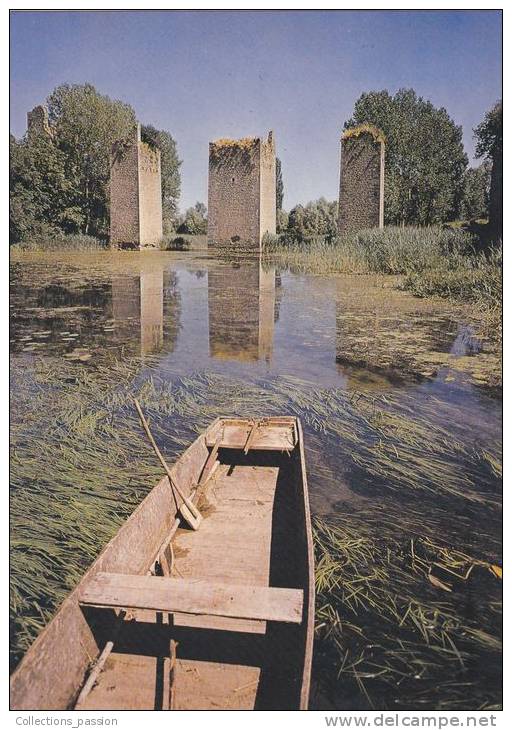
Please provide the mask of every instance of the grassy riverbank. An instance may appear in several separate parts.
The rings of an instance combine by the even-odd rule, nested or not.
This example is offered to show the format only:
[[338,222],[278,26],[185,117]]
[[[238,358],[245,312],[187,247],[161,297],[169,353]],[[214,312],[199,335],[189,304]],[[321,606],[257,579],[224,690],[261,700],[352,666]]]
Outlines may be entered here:
[[11,586],[12,653],[14,665],[95,556],[158,478],[160,469],[140,429],[131,399],[137,394],[170,461],[220,412],[243,415],[298,414],[305,427],[311,494],[326,492],[340,500],[330,512],[315,520],[318,587],[313,706],[466,709],[490,708],[499,703],[500,683],[495,675],[500,661],[500,579],[490,566],[499,564],[500,445],[465,440],[458,411],[447,409],[436,399],[417,400],[406,393],[374,397],[333,388],[321,389],[289,376],[250,381],[204,372],[187,377],[152,375],[152,360],[133,360],[84,366],[55,359],[12,359],[12,387],[17,399],[12,425],[11,498]]

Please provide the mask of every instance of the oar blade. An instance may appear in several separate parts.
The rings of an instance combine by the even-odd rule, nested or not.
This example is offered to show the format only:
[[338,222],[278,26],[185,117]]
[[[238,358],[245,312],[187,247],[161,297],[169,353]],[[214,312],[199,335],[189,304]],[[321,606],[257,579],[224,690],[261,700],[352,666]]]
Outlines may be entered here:
[[193,530],[198,530],[201,524],[203,517],[197,508],[189,500],[181,505],[179,510],[183,518],[189,525]]

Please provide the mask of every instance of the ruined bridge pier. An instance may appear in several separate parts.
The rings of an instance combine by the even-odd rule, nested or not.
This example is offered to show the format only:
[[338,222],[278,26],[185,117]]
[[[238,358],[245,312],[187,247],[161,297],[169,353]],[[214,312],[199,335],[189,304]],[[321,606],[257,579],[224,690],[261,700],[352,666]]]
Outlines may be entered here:
[[240,245],[260,251],[265,233],[276,234],[276,177],[275,146],[274,135],[270,131],[266,140],[256,137],[251,137],[238,140],[222,139],[209,144],[208,213],[208,246]]

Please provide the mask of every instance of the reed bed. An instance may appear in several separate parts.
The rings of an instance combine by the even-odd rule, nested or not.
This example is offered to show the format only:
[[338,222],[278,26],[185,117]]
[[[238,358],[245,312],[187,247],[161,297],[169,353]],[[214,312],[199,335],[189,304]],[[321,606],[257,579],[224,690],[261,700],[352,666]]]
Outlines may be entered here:
[[[203,371],[183,377],[150,358],[82,365],[55,358],[12,358],[12,389],[16,401],[12,416],[11,499],[11,575],[12,667],[16,663],[61,601],[131,511],[160,477],[160,468],[146,442],[133,407],[133,396],[139,399],[158,443],[171,462],[216,415],[248,415],[297,414],[305,425],[311,497],[329,513],[315,523],[318,592],[314,703],[354,709],[358,706],[386,707],[388,687],[393,687],[396,707],[488,708],[499,702],[498,687],[472,670],[484,659],[494,672],[499,657],[499,579],[488,567],[498,564],[498,545],[500,493],[500,443],[482,440],[477,444],[467,437],[460,412],[428,396],[420,403],[417,395],[375,396],[317,387],[300,379],[279,376],[249,381]],[[445,567],[432,569],[440,582],[452,585],[451,593],[433,584],[428,571],[435,561]],[[477,600],[466,601],[468,585],[482,589]],[[463,574],[475,564],[465,582],[445,570]]]
[[309,241],[295,242],[282,242],[278,239],[265,250],[268,255],[278,255],[293,269],[305,273],[357,273],[406,274],[412,271],[420,271],[441,267],[447,269],[458,268],[463,262],[463,257],[474,255],[476,241],[475,237],[459,229],[435,227],[409,227],[387,226],[382,229],[369,229],[350,236],[330,240],[317,236]]
[[62,234],[54,236],[37,236],[33,237],[29,240],[19,242],[11,245],[11,251],[36,252],[70,252],[99,251],[107,249],[107,243],[91,235],[73,234],[66,235]]

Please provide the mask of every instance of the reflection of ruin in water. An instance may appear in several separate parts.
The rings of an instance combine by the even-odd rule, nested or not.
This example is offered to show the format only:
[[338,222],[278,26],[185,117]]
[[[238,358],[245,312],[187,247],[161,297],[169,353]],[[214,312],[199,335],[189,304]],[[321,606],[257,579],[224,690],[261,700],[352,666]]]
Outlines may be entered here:
[[[163,266],[147,265],[141,264],[140,275],[112,277],[112,316],[115,322],[116,339],[121,340],[132,349],[135,344],[141,355],[158,353],[164,349],[170,353],[174,348],[179,324],[179,305],[176,294],[177,277],[174,271],[164,271]],[[137,322],[139,327],[139,338],[134,338]]]
[[264,269],[259,261],[250,261],[208,270],[208,302],[209,344],[210,356],[221,360],[257,361],[261,359],[270,362],[272,353],[276,304],[276,277],[274,268]]

